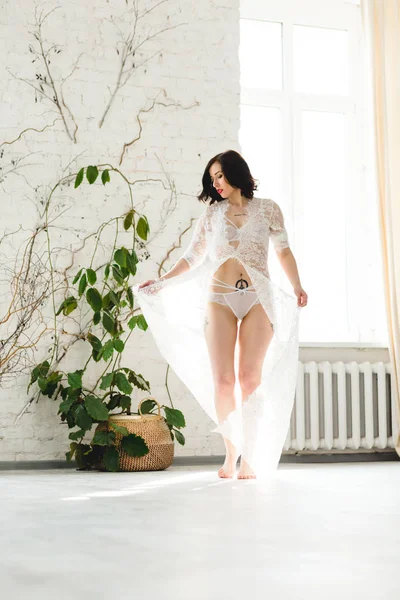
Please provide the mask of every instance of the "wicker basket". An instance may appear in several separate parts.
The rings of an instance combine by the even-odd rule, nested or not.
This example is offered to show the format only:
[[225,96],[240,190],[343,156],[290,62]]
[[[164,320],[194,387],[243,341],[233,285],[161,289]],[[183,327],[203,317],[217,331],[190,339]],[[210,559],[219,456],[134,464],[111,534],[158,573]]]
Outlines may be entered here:
[[[118,425],[126,427],[129,433],[134,433],[142,437],[149,448],[149,452],[144,457],[134,457],[130,456],[120,448],[120,442],[123,436],[116,431],[116,445],[119,455],[119,467],[121,471],[146,471],[163,470],[169,467],[172,463],[174,455],[174,441],[172,440],[170,431],[164,418],[161,414],[161,406],[154,397],[149,396],[142,399],[138,408],[139,415],[110,415],[109,420]],[[142,414],[141,409],[142,403],[148,399],[152,399],[158,405],[158,415]]]

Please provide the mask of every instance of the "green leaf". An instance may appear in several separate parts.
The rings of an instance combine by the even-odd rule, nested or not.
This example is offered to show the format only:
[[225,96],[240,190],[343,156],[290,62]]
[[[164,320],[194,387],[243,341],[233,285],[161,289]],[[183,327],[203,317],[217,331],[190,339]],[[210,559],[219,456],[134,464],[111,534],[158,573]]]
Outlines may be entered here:
[[61,392],[62,399],[65,400],[68,398],[69,392],[71,388],[69,387],[65,387]]
[[126,268],[127,264],[126,262],[127,258],[127,256],[129,256],[128,252],[125,247],[120,249],[117,249],[114,254],[114,259],[117,264],[121,267]]
[[74,187],[75,189],[82,183],[84,175],[84,168],[81,168],[78,172],[75,179]]
[[100,322],[101,318],[101,313],[99,312],[95,312],[93,316],[93,324],[96,325]]
[[84,430],[90,430],[92,426],[92,420],[87,411],[85,407],[80,403],[76,408],[74,412],[74,417],[76,425],[80,428]]
[[108,263],[105,268],[104,275],[104,279],[107,280],[109,276],[110,270],[110,264]]
[[68,383],[71,388],[81,388],[82,386],[82,376],[83,370],[78,370],[76,371],[68,374]]
[[76,442],[72,442],[70,445],[70,451],[66,453],[66,456],[67,462],[70,462],[72,459],[75,453],[76,449],[78,445]]
[[47,379],[42,377],[38,377],[38,380],[37,380],[39,388],[42,392],[44,392],[47,386]]
[[87,285],[87,279],[86,274],[83,274],[79,282],[78,290],[79,296],[83,296],[81,295],[85,292]]
[[69,439],[77,441],[75,440],[77,440],[81,438],[85,435],[86,431],[82,429],[80,429],[76,431],[69,434]]
[[150,399],[146,400],[141,404],[141,405],[140,409],[143,414],[149,414],[155,408],[156,404],[157,403],[153,400]]
[[124,349],[124,342],[120,339],[115,339],[114,342],[114,347],[117,352],[121,353]]
[[107,446],[112,446],[115,442],[116,438],[115,431],[99,430],[94,433],[95,434],[91,443],[94,445]]
[[183,414],[180,410],[171,408],[165,406],[163,407],[165,412],[167,422],[175,427],[181,428],[186,426],[185,419]]
[[104,186],[107,182],[111,182],[110,181],[109,169],[108,171],[107,169],[102,172],[101,179]]
[[111,339],[106,342],[103,347],[102,353],[102,357],[106,362],[110,359],[113,354],[114,350],[113,340]]
[[121,449],[126,452],[129,456],[138,457],[144,456],[149,453],[149,449],[145,441],[142,437],[137,435],[131,432],[129,435],[122,438],[121,443]]
[[119,297],[113,290],[109,290],[108,294],[109,294],[110,299],[115,306],[119,306],[118,305],[120,301],[120,299]]
[[92,447],[87,444],[78,443],[75,454],[76,461],[79,469],[83,469],[87,470],[91,468],[92,464],[92,460],[90,456],[87,455],[93,455]]
[[113,446],[107,448],[103,458],[103,462],[104,466],[107,471],[115,472],[119,470],[119,455],[117,449]]
[[58,382],[63,378],[63,374],[57,371],[52,372],[47,378],[39,376],[37,382],[38,380],[38,384],[40,391],[41,389],[42,394],[50,398],[52,397],[58,386]]
[[132,256],[128,253],[126,256],[126,266],[130,274],[134,276],[136,275],[137,269],[136,264]]
[[44,361],[38,365],[32,370],[30,383],[28,389],[33,383],[37,381],[38,377],[46,377],[50,367],[50,365],[48,361]]
[[129,395],[121,395],[119,399],[119,405],[122,409],[123,410],[130,410],[132,401]]
[[53,371],[47,378],[47,381],[50,382],[58,382],[63,378],[63,374],[57,371]]
[[126,291],[127,296],[130,308],[133,309],[134,307],[134,298],[132,290],[129,286]]
[[148,222],[146,217],[140,217],[136,227],[137,234],[144,240],[147,240],[147,238],[149,231],[149,227]]
[[64,414],[68,413],[71,408],[75,402],[75,398],[69,398],[60,403],[59,408],[59,414]]
[[119,390],[125,394],[129,394],[133,391],[131,390],[133,389],[124,373],[120,372],[117,372],[114,379],[115,383]]
[[182,445],[185,445],[185,438],[183,434],[178,430],[176,429],[172,430],[174,431],[175,436],[178,443]]
[[87,300],[94,312],[99,312],[102,308],[102,298],[100,293],[99,292],[96,288],[92,287],[87,290],[86,297]]
[[98,169],[96,166],[88,166],[86,172],[86,176],[89,183],[92,184],[95,182],[99,174]]
[[94,285],[95,284],[97,280],[97,276],[95,271],[93,269],[89,268],[86,270],[87,276],[87,278],[90,285]]
[[133,210],[130,210],[125,217],[123,226],[126,232],[132,225],[133,220],[134,212]]
[[127,428],[123,426],[121,426],[117,424],[112,421],[109,421],[109,425],[117,432],[121,434],[122,436],[126,436],[129,435],[129,432]]
[[130,273],[128,269],[124,267],[120,267],[120,269],[123,279],[127,279],[125,278],[129,277]]
[[97,350],[99,353],[102,347],[100,339],[94,335],[92,334],[94,333],[88,333],[86,337],[86,338],[94,350]]
[[113,306],[112,302],[110,298],[110,292],[108,292],[103,296],[102,303],[102,308],[107,310],[111,310]]
[[77,309],[77,300],[72,296],[64,300],[56,313],[56,317],[60,314],[61,310],[65,316],[68,316],[76,307]]
[[103,376],[101,381],[100,388],[102,390],[107,390],[113,383],[114,373],[109,373]]
[[92,349],[92,357],[95,362],[99,362],[101,360],[102,356],[102,355],[101,351],[97,351],[94,349]]
[[128,322],[128,326],[131,330],[136,326],[137,322],[137,316],[133,316]]
[[103,311],[103,316],[102,323],[106,331],[112,335],[116,334],[116,324],[114,320],[108,313],[104,312]]
[[114,393],[111,393],[108,398],[108,400],[106,403],[106,405],[109,411],[110,411],[114,410],[118,405],[119,407],[119,400],[122,395],[118,392]]
[[66,420],[69,428],[71,429],[72,428],[76,426],[74,415],[75,408],[74,406],[74,410],[69,411],[66,415],[62,415],[62,421],[64,416]]
[[124,280],[123,274],[117,265],[112,265],[112,270],[113,276],[115,280],[119,285],[123,284],[123,280]]
[[87,411],[92,418],[98,421],[106,421],[108,418],[108,410],[106,406],[99,397],[92,396],[87,396],[84,403]]
[[76,284],[80,277],[83,270],[82,267],[78,272],[74,278],[72,283],[75,284]]
[[148,325],[144,316],[143,314],[137,316],[137,324],[140,329],[144,331],[146,331],[148,327]]
[[101,340],[91,333],[88,333],[87,335],[87,339],[93,348],[94,349],[99,352],[102,348],[102,344]]
[[145,380],[143,376],[140,374],[138,374],[133,371],[129,369],[128,378],[129,382],[133,384],[136,387],[144,391],[150,391],[150,386],[149,382]]

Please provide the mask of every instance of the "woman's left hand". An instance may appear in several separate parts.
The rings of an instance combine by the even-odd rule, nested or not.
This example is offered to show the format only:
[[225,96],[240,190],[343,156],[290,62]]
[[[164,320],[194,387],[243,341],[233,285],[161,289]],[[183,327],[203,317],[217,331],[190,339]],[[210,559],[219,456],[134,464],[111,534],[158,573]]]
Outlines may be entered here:
[[294,287],[294,292],[297,297],[297,304],[299,307],[303,307],[307,305],[308,300],[308,296],[307,294],[301,286],[301,285]]

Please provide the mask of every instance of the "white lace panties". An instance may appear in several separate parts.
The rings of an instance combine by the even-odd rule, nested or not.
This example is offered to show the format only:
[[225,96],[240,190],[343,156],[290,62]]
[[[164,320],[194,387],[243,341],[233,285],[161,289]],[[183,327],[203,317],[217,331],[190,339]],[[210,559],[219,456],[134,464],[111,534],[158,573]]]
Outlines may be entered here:
[[234,286],[213,277],[213,281],[218,282],[218,286],[231,290],[231,291],[223,293],[209,291],[208,302],[216,302],[219,304],[229,306],[239,321],[242,320],[249,311],[252,306],[260,302],[260,301],[253,285],[251,285],[245,288],[239,289]]

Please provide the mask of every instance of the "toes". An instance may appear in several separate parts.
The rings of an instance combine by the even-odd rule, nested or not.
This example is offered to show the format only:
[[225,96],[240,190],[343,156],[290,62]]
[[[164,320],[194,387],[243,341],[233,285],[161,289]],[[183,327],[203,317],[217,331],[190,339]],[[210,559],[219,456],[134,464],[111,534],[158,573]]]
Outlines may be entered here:
[[239,473],[238,475],[238,479],[256,479],[256,475],[254,474]]

